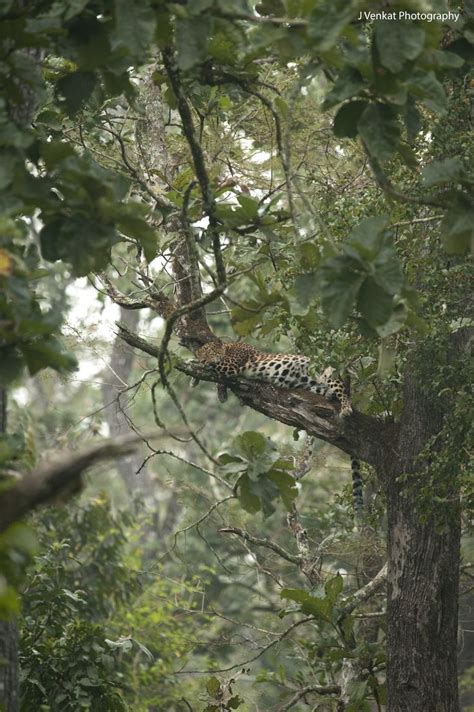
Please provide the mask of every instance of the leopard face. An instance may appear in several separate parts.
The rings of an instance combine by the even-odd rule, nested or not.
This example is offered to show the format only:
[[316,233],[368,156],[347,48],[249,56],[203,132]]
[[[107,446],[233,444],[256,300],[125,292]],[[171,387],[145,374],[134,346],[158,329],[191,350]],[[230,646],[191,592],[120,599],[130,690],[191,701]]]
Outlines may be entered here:
[[229,344],[219,341],[212,341],[201,347],[197,352],[197,356],[200,361],[222,375],[228,377],[236,376],[241,373],[246,362],[248,349],[253,349],[249,345],[243,344]]

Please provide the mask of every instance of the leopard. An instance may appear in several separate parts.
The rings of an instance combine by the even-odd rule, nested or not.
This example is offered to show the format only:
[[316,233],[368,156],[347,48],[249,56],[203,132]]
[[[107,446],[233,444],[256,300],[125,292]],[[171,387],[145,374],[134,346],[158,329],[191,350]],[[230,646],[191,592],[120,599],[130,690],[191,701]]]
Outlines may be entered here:
[[[262,352],[252,345],[244,342],[225,342],[216,339],[208,342],[197,350],[197,360],[225,379],[241,377],[269,383],[277,387],[287,389],[304,389],[329,399],[334,397],[340,406],[339,417],[346,418],[353,413],[351,400],[343,382],[334,375],[334,368],[328,367],[318,374],[309,374],[310,359],[306,356],[297,354]],[[357,515],[362,510],[363,504],[362,480],[359,461],[355,458],[351,458],[352,483],[354,508]],[[218,387],[219,400],[225,400],[225,385]]]

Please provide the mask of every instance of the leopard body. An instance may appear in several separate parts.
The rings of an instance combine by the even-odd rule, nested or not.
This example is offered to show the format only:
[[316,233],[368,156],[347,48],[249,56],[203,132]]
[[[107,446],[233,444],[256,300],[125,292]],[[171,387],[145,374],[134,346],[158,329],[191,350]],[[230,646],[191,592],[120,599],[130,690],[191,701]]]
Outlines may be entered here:
[[211,341],[197,351],[198,359],[226,378],[241,376],[252,379],[268,382],[278,387],[292,389],[304,389],[330,398],[334,397],[340,404],[340,415],[344,417],[352,413],[352,408],[349,396],[342,381],[332,375],[334,369],[328,368],[321,373],[310,375],[309,370],[310,359],[303,355],[279,353],[275,354],[260,351],[251,345],[244,343],[226,343],[219,341]]
[[[226,343],[219,340],[214,340],[207,343],[197,351],[197,358],[204,364],[225,378],[241,377],[267,382],[281,388],[294,389],[304,389],[329,398],[335,398],[340,405],[340,417],[347,417],[353,412],[349,395],[341,380],[333,376],[333,369],[329,367],[319,374],[309,374],[310,359],[303,355],[262,352],[250,344],[242,343]],[[362,508],[362,481],[359,462],[354,457],[351,461],[354,507],[357,514]],[[220,385],[219,400],[225,400],[225,386]]]

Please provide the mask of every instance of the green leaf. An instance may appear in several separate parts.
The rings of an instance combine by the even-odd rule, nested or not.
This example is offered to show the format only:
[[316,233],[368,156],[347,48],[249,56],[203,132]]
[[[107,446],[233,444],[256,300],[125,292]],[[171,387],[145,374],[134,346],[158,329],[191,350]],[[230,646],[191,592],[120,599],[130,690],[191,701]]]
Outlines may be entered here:
[[140,0],[114,0],[115,14],[115,37],[112,43],[112,48],[120,47],[134,57],[142,57],[146,51],[153,38],[155,29],[156,19],[156,15],[155,10],[145,3]]
[[294,284],[294,291],[297,301],[302,307],[307,308],[314,300],[319,293],[319,287],[316,272],[300,275],[296,278]]
[[[400,302],[393,307],[393,310],[388,320],[383,324],[375,327],[376,332],[381,338],[385,338],[399,331],[405,323],[409,323],[410,314],[412,314],[412,321],[416,320],[413,313],[408,310],[403,302]],[[421,324],[412,323],[413,328],[420,328]]]
[[433,162],[425,166],[422,171],[424,184],[430,186],[459,181],[464,178],[466,174],[462,160],[458,157],[455,157]]
[[325,51],[331,49],[334,45],[342,32],[347,26],[356,12],[354,8],[344,0],[320,0],[312,10],[309,20],[308,35],[313,41],[315,48],[321,51]]
[[177,52],[177,61],[179,68],[185,71],[204,61],[207,55],[207,39],[210,34],[212,22],[210,14],[189,18],[181,18],[177,19],[175,32]]
[[146,260],[150,262],[156,257],[157,245],[157,235],[151,226],[146,222],[145,215],[146,209],[141,204],[135,203],[123,204],[117,216],[117,226],[124,234],[137,240],[142,246]]
[[391,241],[390,235],[385,236],[381,250],[374,262],[373,269],[373,277],[376,283],[387,292],[392,295],[400,293],[405,283],[405,279],[402,264]]
[[206,682],[206,688],[209,695],[216,698],[220,690],[221,686],[219,680],[215,676],[211,676]]
[[409,96],[405,105],[404,118],[405,126],[407,134],[407,140],[411,145],[415,140],[422,127],[420,113],[417,108],[414,100],[412,96]]
[[321,300],[322,306],[333,328],[339,328],[344,324],[352,309],[359,290],[365,278],[365,273],[361,272],[361,267],[355,260],[347,256],[339,256],[325,262],[319,270],[321,289]]
[[237,200],[242,207],[247,217],[252,220],[259,217],[258,216],[259,205],[258,201],[251,197],[243,194],[237,196]]
[[365,109],[360,118],[358,124],[359,133],[371,155],[381,161],[384,161],[391,157],[398,145],[400,136],[400,129],[396,115],[392,109],[386,105],[377,103],[378,104],[371,104]]
[[67,113],[72,116],[82,107],[92,94],[96,84],[96,79],[95,74],[91,71],[75,71],[59,79],[56,85],[57,93],[62,95]]
[[246,475],[242,475],[239,479],[238,496],[243,508],[248,512],[252,514],[259,512],[261,508],[259,497],[253,493],[250,478]]
[[459,196],[456,200],[453,208],[446,213],[440,227],[442,241],[446,251],[450,254],[457,254],[461,255],[474,250],[474,205],[468,198]]
[[327,94],[323,104],[323,111],[331,108],[337,104],[358,94],[365,86],[362,76],[356,68],[348,66],[344,66],[334,85]]
[[346,243],[343,244],[343,249],[351,256],[358,258],[362,258],[367,261],[373,261],[379,253],[384,237],[384,231],[388,224],[389,220],[388,215],[384,214],[362,220],[352,231]]
[[73,148],[70,144],[63,141],[42,142],[40,149],[40,153],[48,169],[55,168],[56,164],[64,159],[75,155],[75,152]]
[[58,340],[52,336],[50,336],[39,341],[20,345],[27,366],[31,375],[33,375],[43,368],[50,367],[61,372],[70,371],[77,368],[77,362],[75,358],[72,354],[66,353]]
[[338,111],[334,119],[333,128],[334,134],[339,137],[344,137],[353,138],[357,136],[358,130],[358,124],[361,117],[364,112],[369,105],[367,101],[356,100],[343,105]]
[[407,21],[399,20],[394,22],[378,21],[375,26],[375,41],[379,53],[381,64],[393,73],[396,73],[401,71],[406,61],[415,59],[422,52],[425,39],[425,33],[423,29],[411,21]]
[[283,470],[272,468],[267,475],[269,480],[276,484],[278,488],[280,496],[287,510],[291,512],[292,505],[298,494],[298,490],[296,481],[289,473]]
[[328,599],[333,603],[337,598],[342,591],[344,584],[342,576],[338,572],[335,577],[327,580],[325,584],[325,592]]
[[21,374],[24,367],[24,361],[20,353],[16,348],[8,346],[2,346],[0,349],[0,359],[1,363],[0,374],[0,386],[7,386]]
[[428,72],[420,70],[416,70],[410,77],[408,84],[409,89],[413,95],[425,104],[428,108],[437,113],[442,115],[446,113],[447,105],[447,98],[443,86],[437,79],[433,71]]
[[283,588],[280,592],[280,597],[282,598],[291,600],[300,603],[304,603],[308,599],[309,595],[307,591],[303,589],[299,589]]
[[83,276],[94,270],[100,270],[108,264],[111,246],[118,240],[115,230],[112,225],[104,225],[78,215],[70,219],[58,217],[45,224],[40,233],[40,240],[44,258],[50,261],[63,260],[71,264],[74,272],[78,276]]
[[390,374],[393,370],[395,364],[396,354],[396,349],[387,344],[386,341],[382,340],[379,345],[379,354],[377,371],[377,375],[383,378]]
[[456,53],[444,50],[432,49],[424,51],[423,57],[423,61],[434,67],[436,69],[455,69],[461,67],[466,61]]
[[393,304],[393,297],[377,284],[374,279],[369,277],[365,280],[360,289],[357,302],[357,307],[361,314],[369,323],[373,327],[383,324],[388,320],[392,312]]

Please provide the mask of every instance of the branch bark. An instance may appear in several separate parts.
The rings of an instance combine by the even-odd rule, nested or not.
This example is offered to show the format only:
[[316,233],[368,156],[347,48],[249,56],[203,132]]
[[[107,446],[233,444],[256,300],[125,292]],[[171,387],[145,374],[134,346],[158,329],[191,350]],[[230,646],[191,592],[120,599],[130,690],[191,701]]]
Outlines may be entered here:
[[76,452],[66,452],[58,454],[54,459],[25,474],[14,485],[0,493],[0,532],[4,531],[13,523],[38,506],[47,502],[58,496],[65,496],[77,490],[80,486],[80,476],[90,466],[100,461],[122,456],[133,451],[141,440],[138,436],[134,435],[117,440],[105,441],[82,449]]

